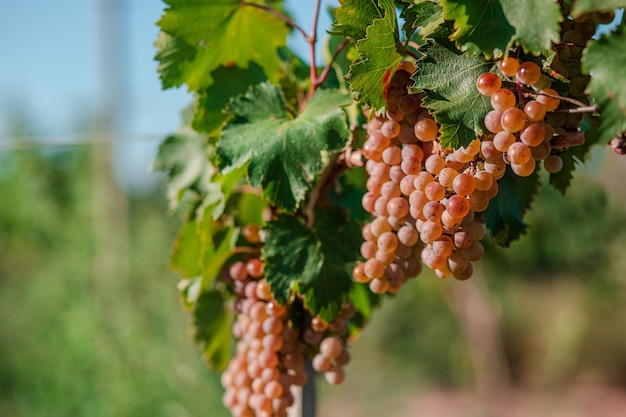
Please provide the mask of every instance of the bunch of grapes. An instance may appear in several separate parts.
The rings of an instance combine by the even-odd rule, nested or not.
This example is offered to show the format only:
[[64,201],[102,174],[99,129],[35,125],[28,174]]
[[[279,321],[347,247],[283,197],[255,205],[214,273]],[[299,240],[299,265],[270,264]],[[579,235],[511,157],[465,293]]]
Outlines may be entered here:
[[361,254],[365,260],[354,267],[353,276],[357,282],[368,283],[374,293],[397,292],[408,279],[419,274],[422,262],[443,278],[453,276],[462,281],[473,274],[472,262],[482,259],[484,249],[479,241],[485,236],[485,225],[481,215],[498,192],[498,180],[504,176],[508,165],[517,176],[528,177],[538,168],[539,161],[548,173],[560,172],[564,163],[558,153],[575,143],[569,136],[584,140],[580,127],[582,116],[578,109],[585,106],[584,97],[571,90],[572,97],[565,96],[551,88],[551,80],[534,61],[522,62],[513,57],[507,57],[497,62],[500,74],[489,72],[480,75],[476,82],[477,91],[490,99],[492,109],[483,118],[488,133],[457,149],[442,149],[439,140],[439,125],[421,105],[422,96],[408,93],[413,69],[408,63],[400,67],[390,82],[385,115],[371,117],[367,125],[367,138],[362,148],[362,154],[366,159],[367,191],[362,200],[363,208],[373,215],[373,220],[364,226]]
[[368,175],[367,191],[362,200],[363,208],[374,215],[373,221],[363,227],[364,242],[361,247],[361,253],[365,260],[354,267],[353,276],[357,282],[368,283],[374,293],[397,292],[408,279],[419,274],[423,263],[435,271],[441,277],[454,276],[458,279],[468,279],[472,274],[471,262],[481,259],[484,250],[479,241],[485,234],[484,224],[475,214],[486,209],[489,199],[497,194],[497,184],[488,171],[474,163],[481,149],[481,140],[476,140],[466,147],[455,150],[441,150],[438,140],[439,127],[428,112],[420,106],[421,95],[407,93],[412,69],[407,65],[398,69],[389,86],[386,115],[369,119],[367,127],[368,138],[362,149]]
[[[559,172],[562,167],[562,160],[554,151],[551,142],[556,133],[553,124],[543,121],[549,113],[557,109],[561,101],[559,94],[554,90],[545,86],[540,68],[535,62],[519,62],[516,58],[508,57],[498,62],[498,67],[504,76],[515,77],[516,83],[510,89],[504,87],[502,79],[495,73],[490,72],[482,74],[477,81],[477,88],[480,93],[489,97],[492,109],[484,118],[485,128],[494,135],[486,137],[481,146],[485,165],[496,165],[502,169],[492,171],[497,179],[504,174],[504,168],[507,162],[515,174],[524,177],[531,175],[535,171],[537,161],[542,161],[546,170],[551,173]],[[539,90],[535,93],[523,93],[524,85]]]
[[[350,357],[345,345],[349,327],[349,320],[354,314],[354,308],[349,304],[344,305],[337,320],[332,323],[326,323],[319,317],[313,316],[304,309],[301,302],[295,301],[281,306],[274,297],[264,273],[263,262],[254,256],[246,260],[234,262],[225,271],[223,279],[232,285],[237,296],[235,307],[237,317],[233,327],[233,335],[237,340],[235,356],[231,360],[221,379],[225,392],[223,398],[224,405],[231,410],[234,417],[256,416],[279,417],[287,415],[287,410],[294,402],[291,386],[304,386],[308,377],[305,367],[305,361],[313,359],[313,369],[323,373],[330,384],[340,384],[345,378],[344,366],[349,362]],[[258,226],[248,225],[242,231],[243,236],[257,247],[261,240]]]

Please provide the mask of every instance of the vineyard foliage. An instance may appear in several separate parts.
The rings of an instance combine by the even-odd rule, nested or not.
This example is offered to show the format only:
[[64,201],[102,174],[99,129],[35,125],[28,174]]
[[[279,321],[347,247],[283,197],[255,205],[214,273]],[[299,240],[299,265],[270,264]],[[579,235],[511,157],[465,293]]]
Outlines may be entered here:
[[[493,99],[477,90],[477,80],[485,73],[495,73],[523,104],[541,95],[497,65],[506,57],[538,65],[543,77],[562,100],[560,108],[546,116],[547,123],[557,127],[552,154],[562,161],[562,168],[547,173],[539,165],[527,175],[516,175],[510,166],[497,177],[499,190],[476,218],[489,232],[485,238],[505,247],[525,233],[524,214],[530,209],[541,180],[565,193],[575,168],[585,161],[590,148],[626,134],[626,79],[621,75],[626,64],[626,35],[623,22],[614,22],[610,30],[598,33],[626,3],[615,0],[554,1],[470,0],[341,0],[333,12],[334,25],[326,29],[325,67],[314,68],[315,47],[325,33],[317,28],[319,3],[310,33],[290,18],[280,1],[217,1],[165,0],[166,9],[158,25],[162,30],[155,44],[163,88],[186,87],[196,98],[182,128],[162,142],[154,168],[168,172],[170,207],[186,217],[174,245],[170,265],[182,275],[178,286],[184,306],[192,313],[196,337],[211,368],[224,369],[230,361],[232,348],[230,329],[241,313],[243,290],[237,287],[232,265],[258,257],[264,264],[263,285],[269,285],[271,300],[288,309],[285,326],[304,329],[316,320],[329,324],[349,316],[349,332],[322,330],[326,336],[337,334],[344,343],[362,327],[381,297],[353,278],[353,268],[362,261],[361,228],[370,220],[360,208],[367,180],[367,138],[372,136],[372,120],[395,120],[392,97],[399,82],[406,100],[416,99],[438,128],[434,151],[422,142],[421,147],[445,156],[491,141],[494,136],[486,126],[486,116],[492,109]],[[289,33],[301,34],[311,47],[311,55],[305,59],[286,47]],[[309,359],[324,352],[318,341],[308,340],[301,351]],[[582,136],[583,142],[556,147],[555,140]],[[472,161],[468,168],[472,174],[483,166]],[[258,237],[245,231],[253,226],[260,230]],[[567,120],[560,132],[555,120]],[[346,304],[355,310],[346,317]]]

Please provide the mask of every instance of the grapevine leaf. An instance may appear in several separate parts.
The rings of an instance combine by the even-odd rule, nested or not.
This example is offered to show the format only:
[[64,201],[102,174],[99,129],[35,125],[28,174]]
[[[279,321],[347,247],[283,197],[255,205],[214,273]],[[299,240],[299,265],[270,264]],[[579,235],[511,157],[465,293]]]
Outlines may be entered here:
[[617,9],[626,7],[626,1],[622,0],[579,0],[574,3],[572,11],[572,16],[576,17],[586,12],[603,11],[609,11]]
[[225,307],[225,301],[220,292],[213,290],[202,292],[196,302],[193,312],[193,337],[195,342],[200,345],[203,353],[203,357],[211,369],[216,370],[223,370],[227,365],[230,359],[232,317],[227,311]]
[[600,117],[597,131],[599,142],[606,142],[626,130],[626,83],[616,82],[616,74],[620,74],[626,64],[626,32],[621,25],[616,31],[603,36],[597,41],[590,42],[582,57],[582,68],[584,72],[593,75],[587,91],[594,99],[599,108]]
[[440,26],[443,22],[443,11],[440,5],[432,1],[422,1],[417,4],[413,3],[406,6],[402,11],[400,17],[404,19],[403,30],[408,34],[413,33],[415,29],[419,29],[420,36],[424,38],[432,34],[436,28]]
[[[500,0],[505,16],[508,21],[516,30],[511,42],[517,41],[525,51],[535,54],[539,54],[546,50],[550,49],[553,42],[558,42],[559,38],[560,22],[562,18],[558,2],[551,0],[527,0],[523,1],[515,0]],[[529,10],[542,11],[538,13],[533,13],[533,17],[529,19]],[[510,43],[507,48],[511,47]]]
[[200,239],[200,255],[198,259],[201,265],[202,283],[202,288],[207,290],[212,288],[214,280],[219,274],[223,266],[232,254],[235,244],[234,228],[230,227],[221,227],[218,222],[213,220],[213,211],[211,206],[206,206],[203,211],[202,216],[196,223],[197,233]]
[[[159,61],[164,88],[181,85],[184,81],[191,90],[199,90],[208,87],[215,82],[211,73],[220,66],[234,65],[243,69],[247,68],[251,60],[260,64],[268,78],[274,81],[278,79],[280,64],[276,49],[285,45],[289,28],[281,19],[266,11],[237,0],[165,0],[169,6],[157,24],[170,36],[157,41],[160,48],[156,56]],[[264,2],[252,1],[260,4]]]
[[210,74],[215,83],[198,93],[195,105],[195,111],[192,126],[194,130],[210,134],[214,134],[218,132],[228,117],[223,111],[231,98],[244,93],[251,86],[267,80],[262,69],[256,62],[251,62],[248,68],[243,69],[236,66],[227,67],[222,65]]
[[285,303],[294,291],[302,297],[306,308],[330,323],[337,318],[343,304],[347,301],[349,292],[352,285],[351,266],[356,260],[360,239],[359,227],[353,222],[349,222],[344,213],[339,209],[331,210],[325,209],[317,212],[315,229],[310,229],[295,217],[283,215],[267,225],[268,232],[263,253],[268,281],[277,300],[281,303]]
[[161,32],[155,42],[157,49],[155,57],[159,64],[157,69],[160,75],[163,89],[181,86],[186,81],[185,69],[182,63],[193,60],[195,56],[196,52],[195,48],[184,41],[169,34]]
[[514,28],[508,21],[499,1],[489,0],[441,0],[445,20],[453,20],[455,30],[450,39],[456,41],[461,50],[466,51],[473,55],[478,55],[483,53],[487,56],[491,56],[491,50],[506,51],[515,32]]
[[304,111],[296,118],[291,120],[285,110],[283,98],[278,88],[268,83],[263,83],[254,87],[243,96],[236,99],[230,104],[228,111],[236,117],[224,127],[218,147],[221,168],[226,172],[249,162],[247,171],[250,183],[255,187],[262,186],[264,196],[278,208],[288,211],[294,211],[305,196],[316,174],[322,170],[330,153],[339,151],[345,147],[349,138],[349,132],[341,106],[350,104],[350,100],[346,95],[330,90],[318,90],[309,101]]
[[384,11],[378,4],[378,0],[339,0],[340,6],[334,9],[334,15],[336,20],[330,33],[336,35],[350,37],[355,40],[359,40],[364,38],[366,34],[366,29],[375,20],[383,17]]
[[201,245],[200,236],[198,235],[195,221],[192,220],[185,223],[179,231],[174,243],[170,260],[170,264],[171,268],[177,271],[185,278],[192,278],[201,275],[201,267],[199,262],[201,251]]
[[356,50],[360,58],[351,67],[350,72],[345,76],[354,97],[358,102],[376,110],[382,109],[385,105],[387,85],[403,56],[398,52],[399,41],[397,31],[397,23],[395,11],[392,2],[384,1],[385,12],[384,17],[375,20],[373,24],[367,28],[366,37],[356,43]]
[[492,66],[481,57],[468,57],[458,51],[450,49],[433,42],[423,45],[422,50],[426,55],[422,60],[418,61],[418,70],[413,77],[415,83],[413,87],[414,92],[422,90],[427,94],[422,104],[432,112],[435,119],[440,125],[440,142],[444,149],[451,148],[455,149],[469,144],[478,134],[483,133],[483,118],[491,108],[487,97],[482,96],[476,88],[475,81],[481,74],[490,70]]
[[180,202],[185,190],[198,184],[200,179],[204,178],[208,175],[210,168],[207,157],[207,146],[205,138],[189,129],[181,129],[180,131],[168,137],[160,144],[156,158],[152,168],[154,170],[167,172],[168,177],[167,194],[171,206],[175,206]]
[[212,176],[207,188],[206,196],[203,202],[205,206],[210,206],[213,219],[216,220],[223,214],[226,207],[226,204],[235,186],[245,175],[247,167],[248,166],[244,165],[226,173],[217,173]]
[[483,214],[484,219],[493,239],[494,243],[505,247],[525,233],[527,226],[522,219],[529,208],[537,192],[539,184],[539,177],[536,171],[528,177],[518,177],[509,167],[503,177],[498,181],[499,189],[497,196],[492,199]]

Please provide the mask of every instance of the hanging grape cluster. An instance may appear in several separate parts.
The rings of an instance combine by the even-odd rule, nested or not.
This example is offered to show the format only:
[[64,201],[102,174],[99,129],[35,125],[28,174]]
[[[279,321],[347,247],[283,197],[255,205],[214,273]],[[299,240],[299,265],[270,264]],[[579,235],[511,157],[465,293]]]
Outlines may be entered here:
[[[350,356],[344,344],[349,332],[349,320],[355,313],[350,303],[344,305],[336,322],[328,323],[305,310],[298,299],[281,306],[274,297],[265,276],[263,262],[254,255],[247,259],[234,262],[222,274],[224,282],[231,284],[237,297],[235,304],[236,317],[232,332],[237,341],[235,353],[221,379],[225,392],[223,398],[224,405],[231,410],[233,417],[257,416],[278,417],[287,415],[287,409],[293,405],[294,399],[291,387],[304,385],[309,377],[304,362],[312,360],[313,369],[323,374],[330,384],[341,384],[345,378],[344,366],[349,362]],[[250,250],[258,249],[262,239],[259,226],[249,225],[242,229],[242,234],[251,245]]]
[[[528,177],[542,166],[549,173],[558,173],[564,165],[559,153],[568,147],[584,143],[584,134],[580,129],[584,111],[588,111],[589,101],[584,92],[590,77],[581,74],[580,59],[582,49],[595,31],[595,22],[587,17],[576,20],[569,18],[562,25],[563,44],[553,46],[556,56],[550,65],[544,68],[532,60],[521,60],[513,56],[515,51],[497,62],[492,72],[483,73],[476,81],[477,92],[489,98],[492,110],[483,117],[486,134],[457,149],[443,149],[439,141],[439,126],[427,110],[421,107],[422,95],[408,93],[415,67],[403,61],[388,86],[385,114],[371,117],[367,124],[367,138],[362,148],[368,178],[362,204],[365,210],[373,215],[373,220],[364,226],[361,254],[365,260],[354,267],[353,276],[357,282],[368,283],[374,293],[397,292],[408,279],[419,274],[423,263],[442,278],[453,276],[460,280],[470,278],[473,272],[472,262],[482,259],[484,249],[480,242],[485,233],[485,224],[481,214],[498,193],[498,180],[504,176],[508,168],[518,176]],[[560,81],[562,92],[552,88],[552,79]]]

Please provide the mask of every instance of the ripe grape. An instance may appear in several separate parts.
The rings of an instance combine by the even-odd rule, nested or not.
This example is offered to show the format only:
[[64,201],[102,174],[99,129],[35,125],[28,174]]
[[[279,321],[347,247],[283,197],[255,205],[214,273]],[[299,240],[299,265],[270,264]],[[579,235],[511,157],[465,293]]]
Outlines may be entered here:
[[503,112],[506,109],[514,107],[516,103],[516,98],[514,94],[510,90],[506,89],[499,89],[492,94],[491,99],[491,105],[493,109]]
[[498,67],[501,72],[506,76],[510,77],[515,76],[517,72],[520,65],[518,60],[512,57],[508,57],[498,62]]
[[543,161],[545,170],[550,173],[555,173],[560,172],[563,166],[563,161],[561,157],[557,155],[550,155]]
[[502,80],[494,73],[483,73],[478,77],[476,84],[478,90],[482,95],[487,96],[491,96],[496,90],[500,89],[502,84]]
[[516,142],[509,147],[507,151],[507,156],[509,160],[512,164],[522,165],[529,161],[532,157],[531,152],[528,146],[520,142]]
[[520,131],[524,126],[526,122],[526,117],[523,111],[514,107],[506,109],[502,114],[501,119],[501,125],[506,131],[514,133]]
[[523,84],[529,85],[535,83],[540,80],[541,70],[538,65],[533,62],[523,62],[519,67],[516,73],[516,77],[519,82]]

